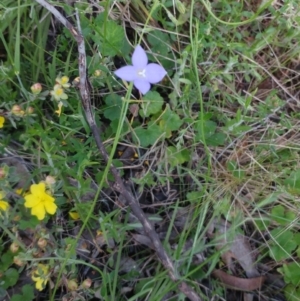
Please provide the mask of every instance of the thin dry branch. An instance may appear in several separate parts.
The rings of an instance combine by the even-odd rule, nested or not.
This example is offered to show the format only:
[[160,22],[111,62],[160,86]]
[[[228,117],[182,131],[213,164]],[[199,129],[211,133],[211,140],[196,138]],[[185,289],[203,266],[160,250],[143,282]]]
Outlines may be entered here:
[[[133,213],[141,223],[147,236],[150,238],[154,247],[158,257],[167,271],[172,281],[178,283],[178,287],[181,292],[192,301],[200,301],[202,300],[192,288],[185,281],[180,281],[176,275],[174,265],[171,259],[163,247],[161,242],[157,234],[143,211],[140,207],[137,201],[131,192],[127,189],[114,165],[110,165],[110,170],[115,179],[115,184],[111,187],[118,191],[123,197],[125,201],[125,205],[129,206]],[[86,118],[92,131],[96,144],[106,163],[108,162],[109,157],[103,144],[100,137],[100,131],[95,122],[91,107],[89,84],[86,74],[87,67],[86,62],[86,57],[84,41],[81,31],[80,22],[78,14],[76,15],[77,19],[77,29],[53,6],[44,0],[35,0],[41,5],[54,15],[70,32],[76,41],[78,46],[78,55],[79,75],[80,79],[79,88],[83,107],[85,112]]]

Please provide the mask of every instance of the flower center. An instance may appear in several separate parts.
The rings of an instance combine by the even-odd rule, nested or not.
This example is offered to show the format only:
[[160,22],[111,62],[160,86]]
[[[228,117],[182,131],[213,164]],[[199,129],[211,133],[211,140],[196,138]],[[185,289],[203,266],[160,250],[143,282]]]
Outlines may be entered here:
[[144,70],[138,70],[137,73],[139,77],[141,77],[145,78],[146,76],[145,72],[146,74],[146,69],[142,69]]
[[63,94],[63,89],[57,89],[56,93],[59,97],[60,96]]

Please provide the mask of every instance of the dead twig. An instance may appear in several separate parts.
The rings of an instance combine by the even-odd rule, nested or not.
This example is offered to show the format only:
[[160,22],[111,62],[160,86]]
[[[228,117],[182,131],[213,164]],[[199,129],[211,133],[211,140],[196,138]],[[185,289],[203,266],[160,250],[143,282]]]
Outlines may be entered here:
[[[77,29],[53,6],[44,0],[35,0],[49,11],[70,31],[77,43],[78,47],[78,55],[79,75],[80,79],[79,88],[83,107],[85,112],[86,118],[92,131],[96,144],[106,163],[108,162],[109,157],[103,144],[100,137],[100,131],[96,125],[94,117],[92,113],[89,88],[90,86],[86,73],[87,68],[86,61],[86,57],[84,41],[81,31],[79,16],[76,13],[77,21]],[[125,186],[120,176],[118,171],[112,163],[110,170],[116,181],[112,188],[116,189],[123,197],[125,201],[124,205],[128,205],[131,209],[133,213],[141,223],[147,236],[150,238],[155,249],[156,253],[163,265],[167,270],[172,281],[177,282],[179,290],[192,301],[201,301],[201,299],[189,285],[183,281],[180,281],[176,275],[173,263],[169,256],[163,247],[161,242],[157,234],[133,195]]]

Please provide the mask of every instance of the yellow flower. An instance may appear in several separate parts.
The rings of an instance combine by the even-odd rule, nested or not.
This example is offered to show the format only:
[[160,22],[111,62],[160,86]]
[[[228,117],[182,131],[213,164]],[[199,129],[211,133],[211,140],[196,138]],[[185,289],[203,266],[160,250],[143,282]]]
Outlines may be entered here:
[[69,212],[70,217],[74,220],[79,220],[80,218],[79,214],[77,213],[79,212],[74,211],[70,211],[72,212]]
[[2,116],[0,116],[0,128],[2,128],[4,124],[5,120],[6,119]]
[[0,203],[0,210],[3,211],[7,211],[7,210],[9,207],[9,203],[5,201],[1,200]]
[[59,100],[58,106],[58,110],[55,111],[56,115],[57,113],[59,117],[60,117],[62,109],[63,103],[60,101]]
[[42,264],[38,264],[38,268],[34,271],[31,278],[32,278],[32,280],[36,282],[35,285],[36,289],[40,291],[44,289],[49,279],[49,266]]
[[[3,199],[5,195],[4,193],[0,191],[0,211],[7,211],[9,207],[9,203],[3,200]],[[1,212],[0,214],[1,216]]]
[[55,214],[56,210],[57,210],[57,206],[55,203],[55,199],[50,195],[46,193],[45,188],[46,188],[45,183],[40,182],[42,183],[31,185],[30,189],[30,193],[24,197],[25,199],[25,204],[24,204],[26,208],[31,208],[31,214],[37,216],[38,220],[43,220],[45,217],[46,212],[50,214]]
[[61,99],[66,99],[68,98],[67,94],[64,93],[64,90],[60,84],[56,84],[55,86],[54,84],[54,87],[52,91],[50,91],[50,93],[54,98],[55,100],[59,101]]
[[70,83],[68,83],[69,81],[69,77],[65,76],[63,76],[60,78],[61,77],[56,78],[56,82],[62,86],[64,88],[68,88],[70,87]]
[[16,190],[15,188],[15,193],[22,196],[25,192],[23,189],[24,188],[17,188]]

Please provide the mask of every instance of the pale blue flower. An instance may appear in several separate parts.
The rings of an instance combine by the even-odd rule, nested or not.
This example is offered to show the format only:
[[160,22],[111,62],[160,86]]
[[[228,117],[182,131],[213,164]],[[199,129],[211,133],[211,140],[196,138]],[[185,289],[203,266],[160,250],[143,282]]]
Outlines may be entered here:
[[140,45],[137,45],[132,56],[132,65],[122,67],[114,72],[119,78],[126,81],[133,82],[134,86],[143,94],[146,94],[150,89],[150,84],[155,84],[161,81],[167,73],[165,69],[161,66],[157,64],[153,63],[148,64],[148,59],[146,53]]

